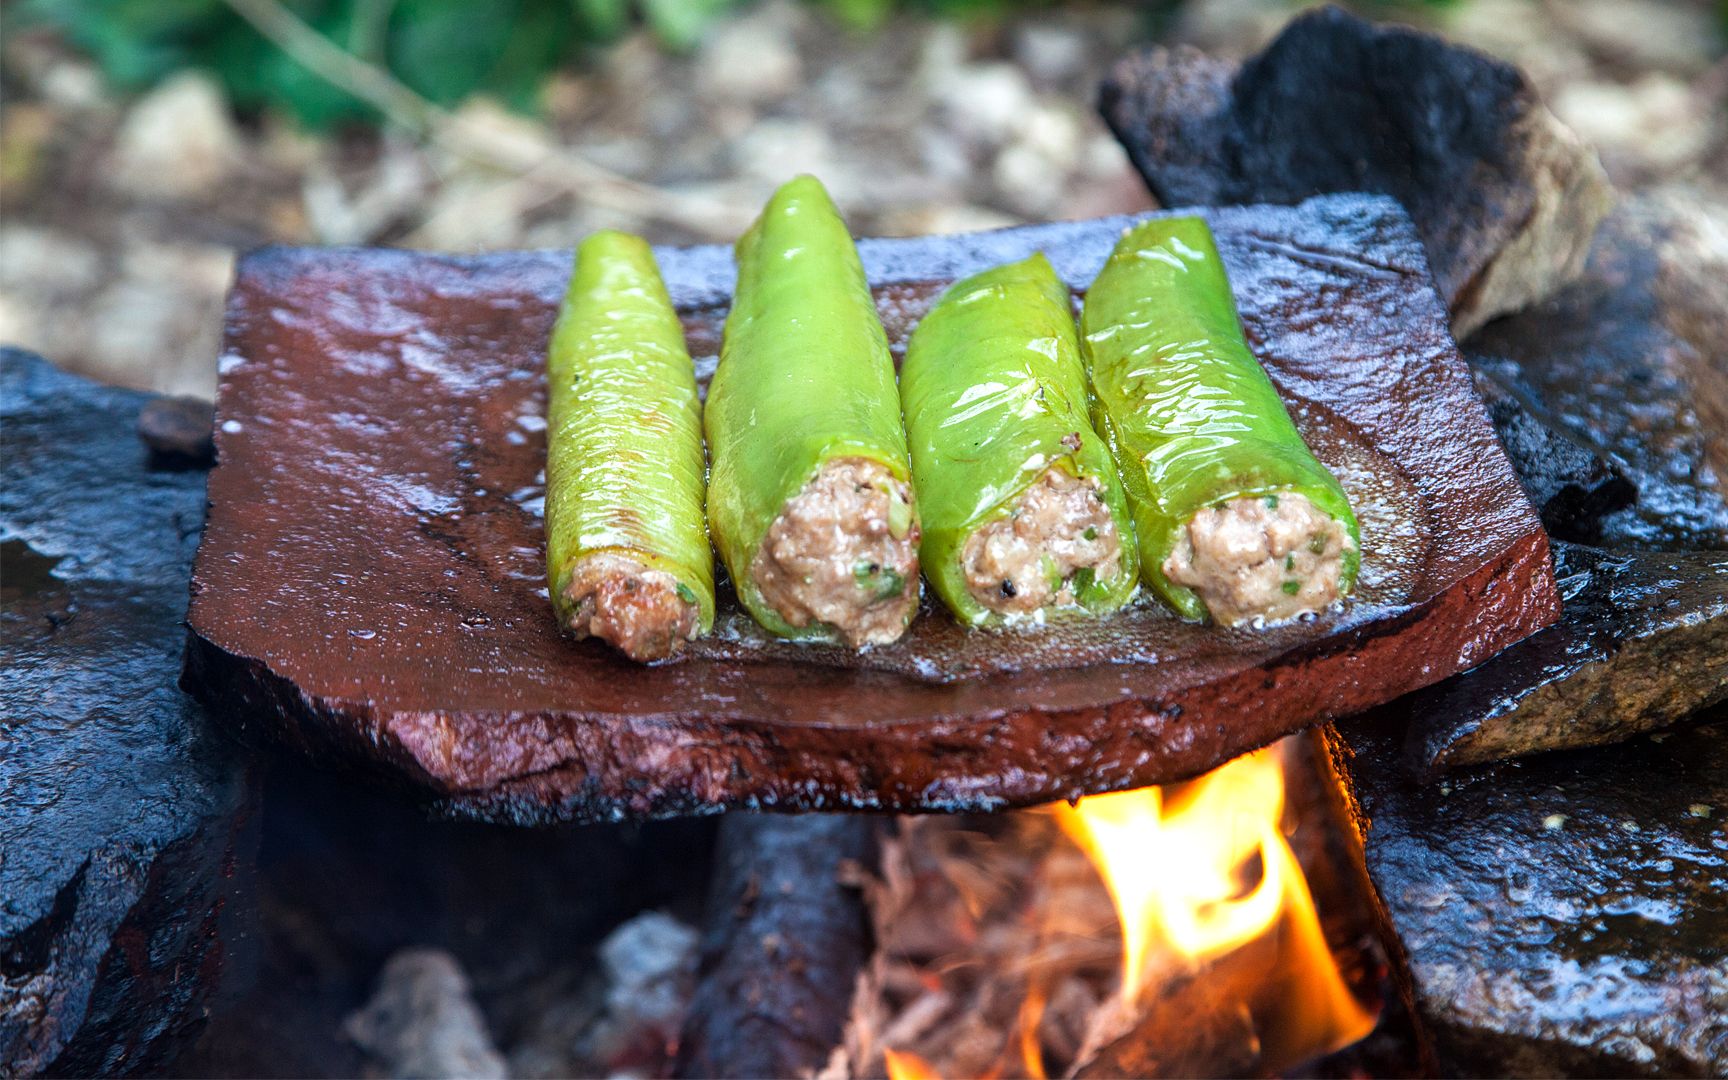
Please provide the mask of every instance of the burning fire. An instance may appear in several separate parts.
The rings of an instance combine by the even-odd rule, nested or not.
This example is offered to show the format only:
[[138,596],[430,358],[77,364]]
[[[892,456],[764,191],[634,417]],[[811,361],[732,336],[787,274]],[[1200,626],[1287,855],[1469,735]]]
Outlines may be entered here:
[[885,1050],[884,1055],[889,1080],[939,1080],[936,1070],[926,1061],[916,1054],[906,1051]]
[[1265,936],[1277,933],[1279,956],[1274,979],[1286,984],[1278,1040],[1325,1053],[1355,1042],[1371,1031],[1376,1018],[1352,996],[1324,938],[1306,878],[1282,831],[1284,780],[1282,756],[1277,746],[1240,757],[1186,785],[1095,796],[1052,808],[1060,825],[1096,866],[1115,904],[1123,939],[1121,995],[1131,1005],[1144,992],[1152,962],[1165,949],[1190,969]]
[[[1112,1006],[1092,1013],[1080,1058],[1134,1028],[1164,998],[1232,1010],[1257,1065],[1275,1074],[1351,1044],[1370,1033],[1378,1017],[1354,997],[1324,936],[1304,869],[1284,834],[1285,766],[1281,745],[1243,756],[1191,782],[1086,798],[1046,810],[1097,871],[1112,901],[1121,932],[1120,987]],[[984,1076],[988,1080],[1009,1075],[1045,1080],[1047,1046],[1041,1041],[1040,1027],[1051,992],[1050,973],[1029,971],[1013,1037]],[[902,1049],[885,1053],[889,1080],[940,1080],[936,1065]],[[1066,1043],[1054,1061],[1071,1069],[1075,1048]]]

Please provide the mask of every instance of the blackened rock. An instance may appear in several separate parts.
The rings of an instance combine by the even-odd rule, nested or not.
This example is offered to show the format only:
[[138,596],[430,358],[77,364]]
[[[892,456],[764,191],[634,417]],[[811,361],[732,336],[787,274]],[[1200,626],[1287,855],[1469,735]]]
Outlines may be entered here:
[[1099,108],[1153,191],[1165,206],[1297,201],[1325,192],[1368,191],[1392,195],[1405,205],[1417,225],[1460,338],[1498,314],[1523,308],[1577,275],[1597,225],[1611,204],[1612,190],[1593,152],[1543,106],[1524,75],[1507,63],[1414,29],[1375,26],[1332,6],[1297,17],[1263,53],[1234,68],[1189,49],[1152,49],[1122,60],[1103,85]]
[[1437,1041],[1446,1075],[1660,1075],[1719,1076],[1728,1070],[1728,847],[1723,828],[1728,796],[1728,717],[1616,746],[1564,752],[1473,770],[1438,788],[1411,783],[1399,767],[1402,713],[1394,706],[1340,725],[1333,747],[1354,787],[1368,870],[1408,956],[1419,1012]]
[[1728,697],[1728,553],[1609,552],[1559,542],[1555,549],[1564,602],[1562,621],[1507,650],[1480,667],[1412,698],[1409,757],[1420,775],[1549,750],[1618,742],[1670,724]]
[[1629,198],[1602,226],[1582,277],[1542,304],[1488,326],[1465,346],[1471,363],[1524,390],[1521,395],[1541,417],[1597,453],[1612,459],[1636,482],[1640,494],[1634,506],[1601,520],[1600,543],[1611,548],[1728,549],[1728,363],[1728,245],[1721,239],[1728,222],[1696,203],[1669,196]]
[[1514,469],[1552,538],[1588,544],[1600,538],[1603,517],[1633,504],[1637,497],[1637,486],[1615,465],[1537,417],[1515,394],[1492,375],[1492,366],[1482,362],[1473,365],[1474,380]]
[[59,372],[40,358],[9,348],[0,352],[0,549],[4,557],[0,683],[4,722],[0,773],[0,1074],[135,1072],[156,1066],[201,1019],[204,1002],[219,978],[238,912],[253,801],[250,771],[177,688],[190,563],[204,509],[204,476],[197,473],[152,473],[132,431],[148,395],[105,387]]

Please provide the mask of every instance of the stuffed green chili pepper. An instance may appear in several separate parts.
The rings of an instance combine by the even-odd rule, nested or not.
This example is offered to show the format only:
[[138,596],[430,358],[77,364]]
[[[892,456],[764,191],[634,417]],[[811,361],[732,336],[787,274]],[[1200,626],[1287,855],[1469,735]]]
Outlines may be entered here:
[[681,327],[648,245],[637,236],[603,231],[588,238],[578,249],[575,271],[552,335],[548,364],[547,491],[545,504],[549,590],[561,623],[579,637],[599,636],[639,662],[667,657],[713,624],[714,568],[704,520],[704,468],[700,408],[694,372]]
[[1034,619],[1061,607],[1099,614],[1121,607],[1135,591],[1138,565],[1130,518],[1116,467],[1088,417],[1088,393],[1068,289],[1042,254],[963,279],[946,292],[913,333],[901,372],[901,392],[922,523],[921,565],[936,592],[963,623],[976,624]]
[[770,632],[791,638],[839,640],[855,645],[893,641],[905,631],[917,604],[919,530],[893,366],[885,334],[852,239],[822,185],[803,175],[781,187],[736,247],[737,285],[704,415],[713,464],[707,505],[712,535],[746,609]]
[[1151,219],[1127,230],[1087,294],[1082,320],[1083,343],[1090,364],[1096,424],[1115,454],[1135,518],[1143,580],[1183,615],[1231,624],[1278,620],[1323,609],[1352,590],[1360,558],[1358,525],[1341,485],[1307,448],[1272,384],[1245,342],[1229,283],[1207,224],[1197,217]]

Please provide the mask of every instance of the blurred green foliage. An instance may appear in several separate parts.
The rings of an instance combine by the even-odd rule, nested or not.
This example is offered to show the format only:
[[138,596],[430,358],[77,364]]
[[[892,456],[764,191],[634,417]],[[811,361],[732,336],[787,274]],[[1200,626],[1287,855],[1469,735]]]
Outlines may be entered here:
[[[386,70],[426,98],[447,107],[482,91],[518,108],[530,109],[546,74],[574,55],[615,41],[642,23],[670,49],[691,48],[715,20],[749,0],[281,0],[282,5],[342,48]],[[94,57],[108,77],[123,89],[141,89],[177,70],[196,67],[215,74],[240,109],[273,108],[288,112],[312,128],[372,118],[369,107],[310,72],[257,33],[225,0],[23,0],[16,13],[21,22],[50,25]],[[862,30],[878,26],[900,7],[954,18],[989,14],[1038,0],[809,0],[847,26]]]

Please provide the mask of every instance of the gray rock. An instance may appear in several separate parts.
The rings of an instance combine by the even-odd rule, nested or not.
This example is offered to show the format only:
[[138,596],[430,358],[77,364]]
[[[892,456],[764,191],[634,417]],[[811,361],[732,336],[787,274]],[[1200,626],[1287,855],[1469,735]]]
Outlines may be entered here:
[[188,69],[169,78],[132,106],[119,132],[110,181],[124,193],[143,199],[193,198],[213,193],[237,164],[241,155],[241,138],[228,112],[227,102],[220,88],[208,75]]
[[1297,201],[1320,192],[1366,190],[1395,195],[1414,217],[1460,338],[1497,315],[1527,307],[1578,275],[1597,225],[1611,204],[1611,190],[1596,156],[1545,108],[1524,76],[1509,65],[1416,30],[1372,25],[1331,6],[1297,17],[1265,51],[1237,66],[1188,49],[1155,48],[1126,58],[1102,87],[1100,108],[1160,201],[1168,206]]
[[476,1080],[501,1080],[506,1075],[505,1062],[493,1044],[456,958],[441,949],[413,948],[397,952],[385,965],[376,991],[365,1007],[350,1016],[343,1027],[349,1036],[381,1065],[386,1075],[403,1080],[439,1080],[443,1078],[472,1078]]

